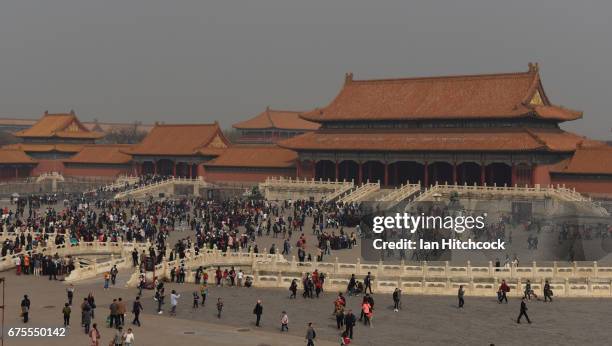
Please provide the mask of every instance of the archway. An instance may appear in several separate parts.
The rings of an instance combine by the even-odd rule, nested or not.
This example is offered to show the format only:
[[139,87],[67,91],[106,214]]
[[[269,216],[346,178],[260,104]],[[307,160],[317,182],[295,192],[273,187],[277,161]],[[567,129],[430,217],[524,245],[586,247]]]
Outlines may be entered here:
[[353,180],[357,184],[358,177],[359,165],[354,161],[350,161],[346,160],[339,163],[339,176],[338,180],[344,180],[349,181]]
[[162,159],[158,161],[157,162],[157,174],[160,175],[165,176],[169,176],[173,175],[174,166],[174,162],[168,159]]
[[472,162],[463,162],[457,166],[457,174],[458,184],[476,185],[480,185],[481,181],[481,167],[478,163]]
[[486,181],[487,185],[508,186],[512,186],[512,171],[511,166],[504,163],[492,163],[486,166]]
[[393,163],[389,165],[389,171],[390,181],[392,185],[399,185],[407,183],[415,184],[419,182],[424,185],[424,165],[417,162],[411,161],[399,161]]
[[384,164],[380,162],[376,161],[368,161],[362,164],[362,178],[363,176],[362,182],[366,182],[368,181],[372,183],[375,182],[380,181],[381,184],[384,184]]
[[335,163],[329,160],[322,160],[316,162],[315,171],[315,177],[318,181],[319,179],[326,180],[336,180],[335,173]]
[[449,163],[445,162],[435,162],[428,165],[428,174],[429,178],[428,181],[429,185],[442,184],[448,183],[449,184],[453,184],[453,165]]

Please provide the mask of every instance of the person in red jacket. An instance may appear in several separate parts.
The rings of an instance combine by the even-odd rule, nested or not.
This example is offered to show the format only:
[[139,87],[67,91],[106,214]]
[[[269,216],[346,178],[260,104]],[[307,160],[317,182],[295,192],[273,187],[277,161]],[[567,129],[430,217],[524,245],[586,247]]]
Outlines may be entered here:
[[505,303],[508,303],[507,296],[507,292],[511,291],[510,290],[510,288],[507,284],[505,280],[502,280],[502,282],[498,290],[498,303],[502,304],[502,301],[505,301]]

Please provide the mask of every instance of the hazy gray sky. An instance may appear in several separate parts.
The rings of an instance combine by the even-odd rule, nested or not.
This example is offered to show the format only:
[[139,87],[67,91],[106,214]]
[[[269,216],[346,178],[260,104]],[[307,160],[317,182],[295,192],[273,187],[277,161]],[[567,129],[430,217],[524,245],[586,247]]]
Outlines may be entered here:
[[0,116],[39,117],[45,110],[60,112],[74,109],[83,120],[120,121],[210,122],[216,119],[225,127],[261,112],[266,106],[302,110],[325,105],[335,96],[342,84],[345,72],[352,71],[357,79],[372,78],[523,71],[531,60],[539,62],[545,89],[554,103],[584,111],[584,119],[566,127],[579,133],[603,139],[610,139],[612,96],[612,0],[504,0],[368,0],[20,0],[1,0],[0,5]]

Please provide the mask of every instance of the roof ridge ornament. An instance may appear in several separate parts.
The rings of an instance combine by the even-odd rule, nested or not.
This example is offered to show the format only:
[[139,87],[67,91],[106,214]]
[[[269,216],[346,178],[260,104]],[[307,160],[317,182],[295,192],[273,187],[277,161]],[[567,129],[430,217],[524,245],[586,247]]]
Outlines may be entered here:
[[349,83],[353,82],[353,73],[351,72],[349,72],[345,74],[345,84],[351,84]]
[[528,65],[529,69],[528,72],[530,72],[534,73],[539,72],[539,64],[537,62],[533,63],[529,62]]

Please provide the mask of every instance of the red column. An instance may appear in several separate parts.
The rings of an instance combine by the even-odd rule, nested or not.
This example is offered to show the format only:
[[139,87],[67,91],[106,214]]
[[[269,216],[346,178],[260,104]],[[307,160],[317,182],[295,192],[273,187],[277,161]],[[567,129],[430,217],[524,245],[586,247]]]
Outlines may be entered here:
[[193,178],[197,178],[198,176],[197,168],[197,164],[192,164],[192,168],[191,166],[192,172],[192,176]]
[[384,186],[388,186],[389,184],[388,168],[388,164],[389,163],[385,162],[384,167]]
[[481,168],[480,181],[480,185],[484,185],[485,184],[486,174],[486,167],[484,163],[481,163]]
[[517,181],[517,171],[515,163],[512,163],[511,170],[511,184],[512,186],[516,185]]
[[19,176],[18,167],[15,167],[15,178],[19,178]]
[[363,179],[362,166],[362,162],[359,162],[358,165],[358,175],[357,184],[361,184]]
[[159,163],[156,161],[154,161],[154,174],[157,174],[158,170],[157,164]]
[[455,162],[453,162],[453,172],[452,177],[453,181],[452,184],[457,184],[457,163]]
[[400,183],[398,175],[398,162],[395,162],[393,172],[394,170],[394,179],[395,185],[399,185]]
[[296,177],[299,178],[300,178],[301,174],[301,162],[298,158],[298,160],[296,160]]
[[339,162],[337,161],[335,161],[335,179],[338,180],[339,180]]
[[531,186],[535,186],[536,182],[536,164],[532,164],[531,169],[531,178],[530,180]]
[[428,187],[429,185],[428,168],[428,162],[425,162],[424,165],[424,183],[425,187]]
[[176,176],[176,162],[173,162],[173,167],[172,174],[175,178]]

